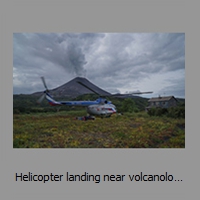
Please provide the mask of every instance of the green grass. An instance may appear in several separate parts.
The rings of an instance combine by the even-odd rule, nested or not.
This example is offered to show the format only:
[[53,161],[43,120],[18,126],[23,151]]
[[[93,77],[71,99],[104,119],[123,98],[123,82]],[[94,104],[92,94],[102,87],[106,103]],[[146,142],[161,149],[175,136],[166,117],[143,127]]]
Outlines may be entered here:
[[67,111],[69,112],[61,111],[63,112],[51,113],[25,114],[13,114],[13,147],[16,148],[185,148],[185,119],[175,119],[164,117],[150,117],[145,112],[135,113],[136,114],[126,113],[123,115],[114,115],[109,118],[97,118],[94,120],[83,121],[74,119],[77,116],[81,116],[85,115],[85,111]]

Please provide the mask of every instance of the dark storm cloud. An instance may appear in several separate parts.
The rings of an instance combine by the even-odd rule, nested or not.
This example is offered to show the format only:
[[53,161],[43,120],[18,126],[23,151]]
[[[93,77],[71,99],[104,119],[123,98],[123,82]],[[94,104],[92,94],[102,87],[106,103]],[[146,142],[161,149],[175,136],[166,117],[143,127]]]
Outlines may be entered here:
[[[43,61],[47,63],[53,63],[57,68],[62,67],[69,73],[73,73],[77,76],[83,76],[85,73],[84,65],[87,63],[85,59],[85,55],[82,48],[80,47],[84,46],[81,37],[80,40],[77,34],[73,35],[68,34],[64,35],[50,34],[28,34],[29,38],[26,37],[26,34],[14,34],[14,40],[16,41],[14,49],[14,63],[19,66],[30,65],[34,62],[33,59]],[[29,64],[30,59],[33,60]]]
[[[33,82],[30,86],[31,90],[37,90],[38,86],[37,82],[40,75],[49,77],[50,86],[54,87],[53,82],[57,86],[66,82],[77,76],[84,76],[102,88],[112,91],[127,90],[143,86],[142,82],[147,85],[148,80],[150,84],[155,77],[159,77],[160,84],[162,80],[159,75],[164,77],[172,73],[178,73],[179,70],[185,71],[185,34],[181,33],[51,33],[47,34],[43,33],[17,33],[13,35],[13,76],[14,92],[19,91],[21,86],[21,92],[27,91],[23,85],[26,82]],[[160,90],[154,86],[157,92]],[[51,78],[54,82],[50,81]]]

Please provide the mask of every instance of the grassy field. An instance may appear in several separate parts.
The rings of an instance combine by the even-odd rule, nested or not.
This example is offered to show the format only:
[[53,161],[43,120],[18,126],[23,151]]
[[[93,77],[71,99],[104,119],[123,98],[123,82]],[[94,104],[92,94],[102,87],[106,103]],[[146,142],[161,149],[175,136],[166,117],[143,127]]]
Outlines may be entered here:
[[85,115],[85,111],[73,111],[69,112],[63,111],[62,112],[33,114],[13,114],[13,147],[16,148],[185,148],[185,119],[176,119],[164,117],[150,117],[147,113],[143,112],[134,114],[126,113],[123,115],[114,115],[109,118],[97,118],[93,120],[84,121],[75,119],[76,117]]

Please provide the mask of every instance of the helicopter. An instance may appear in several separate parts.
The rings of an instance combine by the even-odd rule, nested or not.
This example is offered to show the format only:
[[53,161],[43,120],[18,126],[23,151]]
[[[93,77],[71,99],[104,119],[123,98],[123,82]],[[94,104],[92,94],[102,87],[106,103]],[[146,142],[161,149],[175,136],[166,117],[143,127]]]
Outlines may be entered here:
[[[86,107],[88,115],[91,116],[99,116],[104,117],[102,116],[109,117],[117,112],[116,106],[110,101],[107,100],[105,96],[102,96],[94,90],[89,87],[82,82],[80,81],[76,81],[80,84],[91,91],[99,96],[99,98],[93,101],[88,101],[90,100],[84,101],[56,101],[50,94],[45,81],[44,77],[41,77],[43,84],[46,90],[45,90],[43,95],[41,96],[37,102],[37,103],[41,103],[45,97],[50,105],[53,106],[60,106],[64,105],[69,106],[73,106]],[[153,93],[151,92],[135,92],[137,93],[119,94],[111,94],[107,96],[122,97],[128,97],[134,94],[142,94]]]

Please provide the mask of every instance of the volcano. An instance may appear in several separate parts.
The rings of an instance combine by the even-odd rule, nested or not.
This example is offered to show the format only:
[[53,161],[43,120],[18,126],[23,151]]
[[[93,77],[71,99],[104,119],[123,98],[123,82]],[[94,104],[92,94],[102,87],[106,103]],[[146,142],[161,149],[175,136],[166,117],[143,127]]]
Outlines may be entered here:
[[[87,79],[82,77],[76,77],[70,81],[54,89],[50,90],[49,89],[50,94],[54,96],[52,97],[62,97],[75,98],[81,95],[88,94],[94,94],[93,90],[101,96],[109,96],[110,94],[110,93],[98,87],[92,83]],[[37,96],[43,95],[41,94],[44,92],[37,92],[32,94],[32,95]],[[83,83],[85,86],[81,85],[79,82]],[[91,90],[87,89],[90,88],[91,88]],[[85,87],[86,85],[88,87]]]

